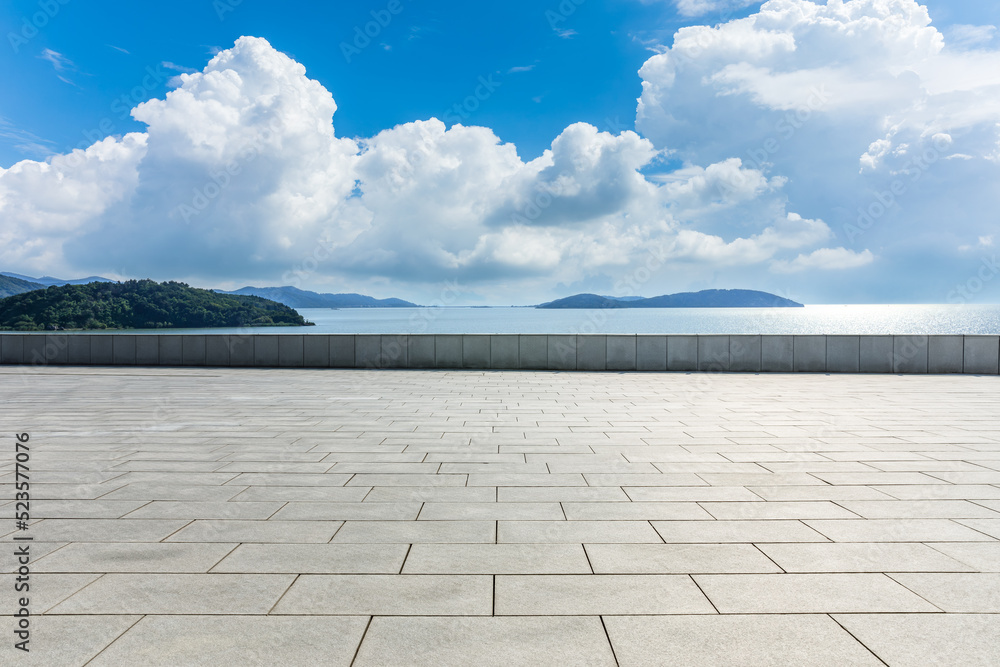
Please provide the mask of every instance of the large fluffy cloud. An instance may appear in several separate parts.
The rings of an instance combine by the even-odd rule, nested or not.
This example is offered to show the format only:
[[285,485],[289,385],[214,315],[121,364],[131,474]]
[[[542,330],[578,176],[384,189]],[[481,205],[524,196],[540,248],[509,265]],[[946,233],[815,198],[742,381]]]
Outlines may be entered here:
[[[777,271],[870,265],[869,246],[886,256],[892,282],[919,284],[927,299],[944,298],[939,273],[912,269],[936,254],[941,265],[953,262],[957,272],[964,261],[958,251],[996,225],[994,212],[1000,204],[1000,51],[983,49],[984,39],[970,39],[968,25],[958,32],[952,46],[932,24],[927,9],[913,0],[852,0],[848,1],[770,0],[750,17],[713,26],[695,26],[678,30],[671,47],[649,59],[642,68],[643,92],[637,108],[637,129],[658,147],[669,148],[682,159],[700,165],[738,156],[746,166],[784,180],[790,207],[805,216],[822,216],[836,233],[836,241],[854,251],[821,251],[774,264]],[[972,35],[992,34],[986,27]]]
[[[245,281],[317,284],[328,278],[355,282],[375,279],[430,283],[450,279],[481,287],[493,281],[528,281],[569,284],[593,279],[610,286],[653,247],[665,257],[714,269],[766,262],[783,252],[817,247],[831,236],[825,223],[786,212],[781,192],[783,178],[771,178],[733,158],[646,176],[663,153],[633,131],[613,135],[582,123],[568,126],[539,158],[524,163],[514,147],[483,127],[447,126],[437,118],[410,122],[358,141],[336,137],[332,120],[337,107],[330,92],[307,76],[303,66],[272,48],[264,39],[244,37],[212,59],[202,72],[181,75],[176,90],[134,108],[132,116],[147,125],[147,131],[104,140],[86,150],[40,162],[25,161],[0,174],[1,262],[21,270],[51,273],[113,271],[128,275],[193,277],[206,281]],[[723,215],[737,205],[757,206],[734,230],[714,229]]]

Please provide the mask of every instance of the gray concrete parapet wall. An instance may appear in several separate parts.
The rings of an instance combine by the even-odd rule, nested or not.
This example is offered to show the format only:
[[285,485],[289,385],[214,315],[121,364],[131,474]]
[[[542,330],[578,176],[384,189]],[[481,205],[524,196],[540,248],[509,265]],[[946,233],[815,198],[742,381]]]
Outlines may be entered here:
[[366,368],[597,371],[766,372],[953,374],[997,375],[1000,368],[1000,335],[869,336],[831,335],[654,335],[422,334],[418,335],[228,334],[98,334],[0,333],[0,365],[191,366],[291,368]]

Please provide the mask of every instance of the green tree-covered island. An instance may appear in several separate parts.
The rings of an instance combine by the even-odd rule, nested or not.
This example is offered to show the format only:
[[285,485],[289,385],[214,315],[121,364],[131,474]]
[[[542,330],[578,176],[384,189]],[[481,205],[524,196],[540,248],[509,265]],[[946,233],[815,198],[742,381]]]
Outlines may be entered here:
[[261,297],[224,294],[196,288],[177,282],[157,283],[151,280],[131,280],[120,283],[94,282],[83,285],[64,285],[35,290],[0,299],[0,330],[15,331],[125,329],[240,327],[249,326],[303,326],[311,324],[292,308]]

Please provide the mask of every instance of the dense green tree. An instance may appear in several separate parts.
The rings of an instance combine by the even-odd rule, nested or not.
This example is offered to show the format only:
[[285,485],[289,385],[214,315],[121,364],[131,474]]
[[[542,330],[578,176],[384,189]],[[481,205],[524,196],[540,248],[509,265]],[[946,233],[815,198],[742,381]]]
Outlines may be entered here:
[[296,311],[282,304],[259,297],[223,294],[196,288],[177,282],[157,283],[151,280],[131,280],[121,283],[95,282],[84,285],[53,286],[0,299],[0,330],[34,331],[60,329],[122,329],[231,327],[308,324]]

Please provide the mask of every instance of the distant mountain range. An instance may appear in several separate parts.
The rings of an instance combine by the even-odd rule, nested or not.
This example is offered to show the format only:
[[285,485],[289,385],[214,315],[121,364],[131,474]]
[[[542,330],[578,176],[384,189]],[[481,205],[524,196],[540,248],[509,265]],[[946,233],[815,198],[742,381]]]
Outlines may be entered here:
[[44,289],[46,286],[39,283],[2,274],[0,274],[0,298],[11,296],[39,289]]
[[554,309],[643,308],[760,308],[783,307],[804,307],[800,303],[768,293],[759,291],[734,289],[735,290],[707,290],[666,295],[649,298],[635,297],[612,297],[593,294],[579,294],[539,305],[535,308]]
[[299,289],[291,286],[275,287],[256,287],[248,286],[238,290],[232,291],[214,290],[219,293],[258,296],[281,303],[293,308],[375,308],[398,307],[417,307],[417,304],[395,298],[379,299],[354,293],[342,293],[338,294],[320,293]]
[[69,285],[79,285],[88,284],[94,282],[116,282],[100,276],[93,276],[80,279],[66,280],[55,278],[48,276],[37,278],[9,272],[0,272],[0,276],[5,276],[40,285],[41,287]]

